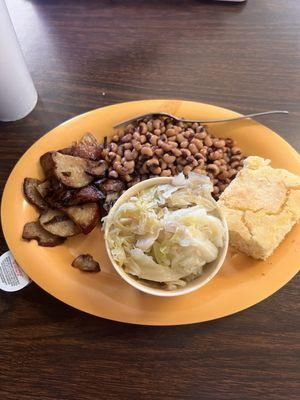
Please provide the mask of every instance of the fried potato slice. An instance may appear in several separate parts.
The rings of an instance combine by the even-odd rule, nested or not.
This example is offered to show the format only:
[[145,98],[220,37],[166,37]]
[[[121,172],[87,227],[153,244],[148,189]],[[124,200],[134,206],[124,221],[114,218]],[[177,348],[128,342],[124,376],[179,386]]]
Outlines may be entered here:
[[99,180],[94,182],[95,186],[101,191],[106,194],[106,193],[113,192],[120,192],[125,189],[126,186],[124,182],[118,179],[101,179]]
[[104,177],[106,172],[108,169],[108,165],[106,161],[104,160],[100,160],[95,162],[91,161],[90,161],[88,166],[85,171],[88,174],[94,177]]
[[93,160],[97,160],[101,157],[102,149],[101,145],[99,145],[97,140],[91,133],[87,133],[77,142],[73,143],[72,146],[63,149],[59,151],[60,153],[79,157],[86,159]]
[[34,221],[25,224],[23,229],[22,238],[29,241],[35,239],[33,240],[37,240],[39,246],[48,247],[53,247],[62,244],[65,240],[65,238],[55,235],[54,235],[43,228],[39,222],[40,221]]
[[48,208],[47,204],[39,192],[37,188],[42,182],[40,180],[32,178],[25,178],[23,184],[23,188],[24,194],[28,202],[32,204],[41,210],[45,210]]
[[87,185],[93,181],[94,177],[84,172],[92,167],[88,160],[78,157],[62,154],[58,152],[48,152],[41,156],[40,161],[42,167],[47,177],[55,176],[60,182],[69,187],[74,188],[78,188],[83,187]]
[[92,231],[100,220],[100,206],[96,203],[88,203],[80,205],[69,207],[64,210],[67,214],[73,221],[76,225],[80,227],[81,231],[85,234],[87,234]]
[[97,272],[102,271],[98,262],[94,260],[92,256],[88,254],[82,254],[75,258],[71,265],[75,268],[85,272]]
[[81,232],[80,228],[63,212],[59,210],[53,210],[49,209],[44,213],[40,215],[39,220],[42,227],[47,231],[55,235],[62,237],[66,237],[73,236]]
[[100,190],[93,186],[86,186],[86,187],[73,191],[69,199],[65,201],[65,206],[70,206],[82,204],[87,203],[92,203],[100,201],[104,199],[105,197],[103,193]]

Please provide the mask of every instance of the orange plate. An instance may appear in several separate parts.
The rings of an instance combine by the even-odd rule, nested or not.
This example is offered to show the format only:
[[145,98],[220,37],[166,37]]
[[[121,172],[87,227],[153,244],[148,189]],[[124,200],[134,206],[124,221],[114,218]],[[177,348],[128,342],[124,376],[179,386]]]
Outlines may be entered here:
[[[300,257],[300,225],[295,226],[272,256],[265,262],[254,260],[246,256],[229,251],[223,268],[211,282],[196,292],[177,298],[159,298],[139,292],[120,279],[114,270],[108,259],[101,230],[97,228],[87,236],[81,235],[68,239],[65,244],[54,248],[39,247],[35,241],[27,242],[21,239],[23,225],[37,217],[37,211],[23,198],[22,185],[24,177],[42,177],[42,172],[38,161],[40,156],[47,151],[65,147],[82,136],[85,132],[91,132],[100,140],[113,133],[113,125],[122,120],[145,112],[164,111],[191,119],[196,118],[211,119],[231,117],[240,115],[232,111],[211,105],[177,100],[150,100],[119,104],[92,111],[74,118],[62,124],[38,140],[23,156],[16,165],[7,182],[3,196],[1,213],[3,229],[7,243],[15,258],[29,276],[42,288],[62,301],[83,311],[108,319],[130,323],[153,325],[175,325],[201,322],[218,318],[240,311],[255,304],[269,296],[288,282],[298,271],[298,264]],[[300,160],[297,152],[279,136],[263,125],[249,119],[232,123],[212,124],[209,131],[217,136],[235,138],[247,155],[256,155],[271,159],[273,167],[281,167],[300,175]],[[77,255],[89,252],[101,263],[102,272],[97,274],[83,273],[71,267],[71,262]]]

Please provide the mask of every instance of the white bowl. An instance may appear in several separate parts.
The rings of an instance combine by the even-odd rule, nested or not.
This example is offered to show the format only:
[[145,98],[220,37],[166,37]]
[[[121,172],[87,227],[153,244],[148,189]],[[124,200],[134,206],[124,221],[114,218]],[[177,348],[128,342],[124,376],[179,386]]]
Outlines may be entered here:
[[[108,234],[107,229],[108,224],[105,225],[105,243],[107,252],[113,266],[119,275],[129,284],[135,288],[145,293],[157,296],[168,297],[183,295],[194,291],[204,286],[215,276],[222,266],[227,253],[229,240],[228,235],[228,229],[226,221],[219,207],[217,205],[217,210],[225,228],[225,237],[224,246],[219,251],[218,257],[212,262],[205,265],[203,273],[198,277],[192,281],[187,283],[185,287],[180,288],[173,290],[167,290],[156,288],[144,283],[128,274],[114,260],[111,254],[106,238]],[[141,182],[135,185],[122,194],[111,209],[107,218],[112,218],[114,214],[121,205],[142,190],[144,190],[152,186],[171,183],[173,177],[160,177],[156,178],[152,178]]]

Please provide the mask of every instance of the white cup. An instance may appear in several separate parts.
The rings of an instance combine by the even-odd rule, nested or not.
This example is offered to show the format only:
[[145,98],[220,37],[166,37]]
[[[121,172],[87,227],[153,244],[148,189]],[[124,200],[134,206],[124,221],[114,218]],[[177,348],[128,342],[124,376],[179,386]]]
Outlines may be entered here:
[[22,118],[29,114],[36,105],[38,96],[26,64],[15,32],[4,0],[0,0],[0,121],[14,121]]

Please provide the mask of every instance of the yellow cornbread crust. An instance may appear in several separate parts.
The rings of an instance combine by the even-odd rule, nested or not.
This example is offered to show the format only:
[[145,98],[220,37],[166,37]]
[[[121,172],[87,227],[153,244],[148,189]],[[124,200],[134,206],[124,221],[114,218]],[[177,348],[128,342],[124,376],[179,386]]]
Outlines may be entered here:
[[244,168],[239,172],[237,176],[225,190],[220,197],[218,204],[221,206],[229,227],[230,245],[236,249],[256,259],[265,259],[270,256],[293,226],[300,219],[300,178],[286,170],[273,168],[269,165],[271,161],[258,157],[251,156],[246,159],[244,163]]

